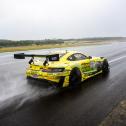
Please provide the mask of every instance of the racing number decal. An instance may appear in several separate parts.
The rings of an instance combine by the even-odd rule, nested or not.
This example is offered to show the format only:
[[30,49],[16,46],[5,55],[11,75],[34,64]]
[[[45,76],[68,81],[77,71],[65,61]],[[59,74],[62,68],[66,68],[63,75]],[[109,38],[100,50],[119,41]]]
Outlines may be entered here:
[[88,74],[92,73],[93,72],[95,71],[93,70],[97,70],[97,63],[93,61],[89,61],[91,62],[85,62],[81,64],[82,68],[82,72]]
[[95,69],[96,67],[96,63],[93,61],[90,62],[90,67],[91,69]]
[[102,64],[101,66],[101,62],[96,62],[92,61],[91,60],[90,65],[91,70],[96,70],[97,71],[101,70]]

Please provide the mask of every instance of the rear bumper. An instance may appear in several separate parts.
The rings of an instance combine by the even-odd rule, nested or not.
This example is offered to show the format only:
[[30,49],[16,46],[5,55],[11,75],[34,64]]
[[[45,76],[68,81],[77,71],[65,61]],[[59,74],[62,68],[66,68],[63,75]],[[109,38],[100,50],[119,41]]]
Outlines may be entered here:
[[26,76],[34,79],[45,80],[47,80],[49,82],[54,82],[50,84],[56,84],[61,86],[62,84],[62,87],[67,87],[69,84],[69,76],[70,72],[69,71],[54,73],[50,73],[38,71],[36,71],[28,69],[26,72]]
[[[34,78],[30,76],[27,76],[28,82],[32,84],[38,84],[38,83],[35,83],[35,80],[36,82],[40,82],[41,81],[42,83],[41,84],[45,86],[54,86],[54,87],[59,87],[59,83],[53,81],[47,80],[46,79],[42,79],[42,78]],[[33,82],[32,80],[34,80]],[[43,83],[44,82],[44,83]],[[40,84],[40,83],[39,84]]]

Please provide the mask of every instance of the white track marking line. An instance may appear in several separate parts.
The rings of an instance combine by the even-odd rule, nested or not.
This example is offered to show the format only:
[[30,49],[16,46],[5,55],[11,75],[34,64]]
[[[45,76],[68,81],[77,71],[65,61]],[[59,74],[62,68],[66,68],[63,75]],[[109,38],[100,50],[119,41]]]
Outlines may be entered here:
[[117,58],[110,61],[108,62],[111,63],[112,63],[124,58],[126,58],[126,56],[122,56],[122,57]]

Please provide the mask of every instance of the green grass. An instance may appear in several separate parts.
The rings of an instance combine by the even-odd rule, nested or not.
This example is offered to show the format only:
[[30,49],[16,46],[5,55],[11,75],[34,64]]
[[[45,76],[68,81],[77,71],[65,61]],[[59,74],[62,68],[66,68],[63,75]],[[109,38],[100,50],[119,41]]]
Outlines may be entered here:
[[52,44],[38,45],[23,46],[13,47],[4,47],[0,48],[0,53],[5,52],[9,52],[20,51],[35,50],[42,49],[57,48],[68,47],[83,46],[95,45],[104,44],[108,44],[108,42],[90,42],[78,41],[80,42],[74,41],[70,41],[72,42],[67,42],[60,44]]

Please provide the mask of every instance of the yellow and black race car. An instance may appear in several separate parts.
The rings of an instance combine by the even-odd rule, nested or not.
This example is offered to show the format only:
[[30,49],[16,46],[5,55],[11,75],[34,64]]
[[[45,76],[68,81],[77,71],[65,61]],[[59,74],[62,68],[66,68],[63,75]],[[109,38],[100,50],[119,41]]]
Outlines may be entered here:
[[[14,58],[19,59],[23,59],[26,57],[31,57],[29,64],[30,64],[26,71],[26,74],[27,78],[34,78],[47,80],[55,83],[50,83],[55,85],[58,87],[62,87],[75,86],[87,79],[101,73],[106,74],[109,72],[109,65],[107,59],[103,57],[95,57],[87,56],[81,53],[73,51],[59,51],[61,52],[57,52],[46,55],[25,54],[24,53],[14,54]],[[44,57],[44,61],[43,59]]]

